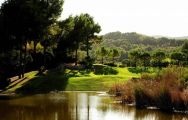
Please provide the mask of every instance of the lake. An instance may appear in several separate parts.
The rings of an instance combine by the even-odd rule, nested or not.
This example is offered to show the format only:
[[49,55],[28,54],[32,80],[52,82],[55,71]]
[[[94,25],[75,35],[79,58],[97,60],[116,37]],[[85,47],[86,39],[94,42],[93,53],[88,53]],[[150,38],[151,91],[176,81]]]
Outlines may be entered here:
[[149,110],[145,109],[139,110],[132,106],[128,106],[119,104],[113,102],[114,100],[106,94],[102,92],[61,92],[55,93],[57,92],[53,92],[48,94],[41,94],[30,96],[15,99],[7,100],[0,100],[0,120],[188,120],[188,115],[175,113],[174,114],[161,112],[158,110]]

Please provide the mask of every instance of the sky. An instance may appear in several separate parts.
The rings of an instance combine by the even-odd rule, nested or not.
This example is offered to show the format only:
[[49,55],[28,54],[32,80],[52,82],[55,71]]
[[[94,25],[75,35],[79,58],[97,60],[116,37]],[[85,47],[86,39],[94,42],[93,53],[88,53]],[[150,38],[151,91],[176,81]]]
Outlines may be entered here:
[[[188,36],[188,0],[65,0],[63,9],[64,9],[62,14],[61,19],[66,19],[70,15],[78,15],[82,13],[88,13],[93,16],[95,21],[101,25],[102,30],[100,34],[104,34],[110,32],[116,31],[127,32],[137,32],[142,34],[151,35],[158,35],[175,37],[184,36]],[[5,0],[0,0],[1,2]]]

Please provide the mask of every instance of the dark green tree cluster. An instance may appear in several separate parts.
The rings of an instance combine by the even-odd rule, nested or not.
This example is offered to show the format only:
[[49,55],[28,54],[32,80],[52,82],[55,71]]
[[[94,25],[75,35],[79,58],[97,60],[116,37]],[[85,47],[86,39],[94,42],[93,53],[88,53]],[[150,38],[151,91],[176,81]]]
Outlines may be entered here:
[[188,64],[188,48],[188,44],[186,41],[182,47],[181,51],[177,52],[176,51],[171,53],[165,53],[164,51],[160,51],[152,52],[136,51],[136,50],[129,52],[128,58],[122,61],[122,65],[123,64],[127,66],[138,67],[136,66],[151,67],[157,67],[161,68],[170,65],[187,66]]
[[177,52],[173,52],[171,55],[172,64],[177,65],[184,66],[188,65],[188,42],[185,42],[185,43],[182,47],[181,51]]
[[98,61],[99,59],[101,64],[105,64],[113,66],[120,60],[118,60],[121,54],[121,51],[119,49],[115,48],[100,47],[98,47],[98,49],[96,51],[96,55],[97,57],[96,58]]
[[[86,51],[86,62],[90,60],[91,62],[90,52],[92,44],[96,43],[101,41],[101,37],[97,36],[101,29],[100,25],[95,22],[92,17],[88,14],[84,14],[78,15],[74,17],[71,16],[65,20],[59,21],[59,18],[62,12],[64,0],[7,0],[1,5],[0,12],[0,75],[0,80],[4,80],[9,77],[15,75],[19,75],[19,79],[20,78],[24,77],[24,73],[27,71],[39,69],[42,65],[42,68],[49,68],[54,67],[59,64],[66,61],[71,62],[75,62],[77,65],[78,59],[78,51]],[[74,61],[69,61],[71,58]]]
[[[81,15],[73,17],[74,16],[71,16],[65,20],[60,22],[59,23],[62,29],[62,33],[63,37],[61,37],[57,48],[59,52],[58,55],[60,57],[59,60],[66,60],[71,61],[70,59],[75,62],[75,66],[76,64],[77,66],[79,54],[78,56],[78,51],[86,51],[86,56],[85,58],[86,62],[89,61],[91,61],[91,57],[89,53],[89,52],[92,48],[92,44],[97,43],[101,41],[101,37],[95,35],[101,31],[101,28],[99,24],[95,23],[92,17],[88,14],[81,14]],[[65,59],[65,57],[67,58],[71,58],[69,59]],[[63,55],[64,57],[63,59],[62,57]]]
[[161,51],[154,52],[152,55],[151,52],[134,51],[133,52],[132,50],[129,54],[128,59],[124,60],[122,63],[127,66],[138,67],[138,66],[142,66],[146,68],[147,67],[153,66],[154,67],[165,67],[169,64],[165,62],[168,62],[164,60],[167,58],[167,57],[165,53]]
[[[0,32],[1,42],[0,40],[1,55],[2,59],[7,59],[10,57],[7,53],[11,51],[16,50],[20,52],[18,53],[14,53],[18,55],[16,59],[20,59],[19,60],[16,65],[16,71],[19,71],[19,78],[24,77],[25,68],[28,61],[27,59],[28,57],[27,45],[32,41],[34,41],[34,55],[36,52],[36,44],[41,41],[39,40],[44,40],[44,36],[49,33],[46,32],[47,28],[55,23],[57,19],[60,15],[62,11],[63,0],[6,0],[2,5],[0,9],[0,30],[1,28]],[[2,68],[2,71],[6,73],[3,74],[10,73],[8,74],[13,73],[14,70],[10,69],[5,70],[8,64],[6,60],[4,65],[5,68]]]

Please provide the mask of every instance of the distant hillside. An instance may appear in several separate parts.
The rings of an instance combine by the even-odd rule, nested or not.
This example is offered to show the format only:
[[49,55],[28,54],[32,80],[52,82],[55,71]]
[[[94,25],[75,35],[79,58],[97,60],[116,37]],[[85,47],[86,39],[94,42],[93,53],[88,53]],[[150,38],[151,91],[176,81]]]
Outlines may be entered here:
[[134,32],[128,33],[115,32],[111,32],[104,35],[104,41],[102,42],[102,46],[110,47],[114,47],[122,49],[126,51],[128,51],[136,49],[144,50],[148,51],[157,50],[172,51],[176,50],[177,49],[181,46],[183,45],[186,40],[184,39],[178,39],[162,37],[157,38],[140,34]]
[[187,39],[188,39],[188,36],[175,37],[164,36],[158,35],[154,35],[156,36],[151,36],[155,38],[160,38],[165,37],[171,39],[181,40],[185,39],[183,40]]

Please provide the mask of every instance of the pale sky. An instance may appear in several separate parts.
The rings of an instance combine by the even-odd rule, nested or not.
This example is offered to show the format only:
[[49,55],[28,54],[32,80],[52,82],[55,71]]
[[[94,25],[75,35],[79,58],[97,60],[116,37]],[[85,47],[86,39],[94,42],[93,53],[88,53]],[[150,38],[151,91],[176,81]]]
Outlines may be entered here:
[[101,25],[102,29],[101,35],[109,32],[117,31],[126,32],[137,32],[142,34],[151,35],[161,35],[174,37],[181,36],[188,36],[188,0],[65,0],[63,12],[61,18],[64,19],[71,15],[75,15],[83,13],[88,13],[94,17],[95,21]]

